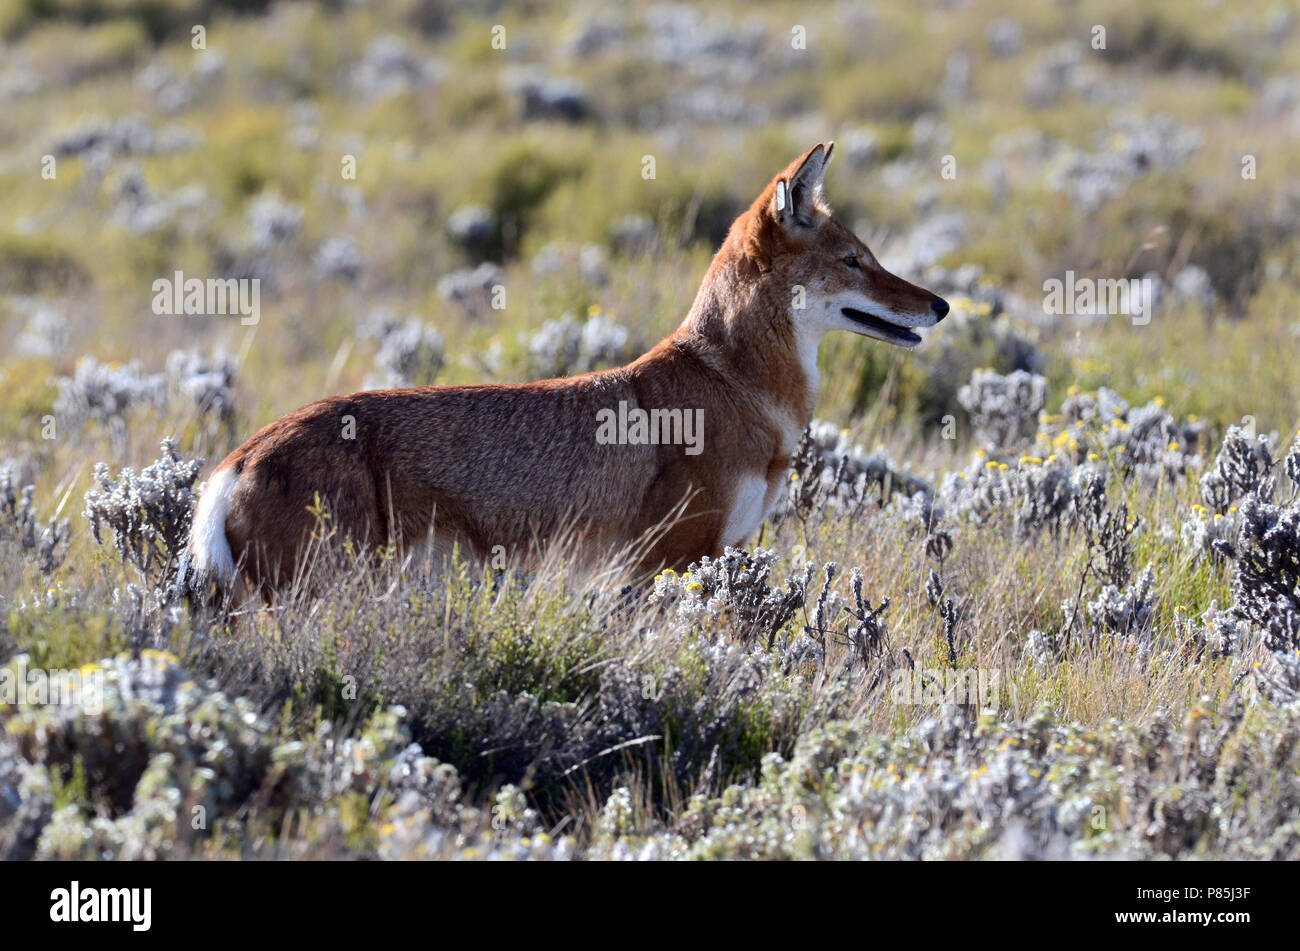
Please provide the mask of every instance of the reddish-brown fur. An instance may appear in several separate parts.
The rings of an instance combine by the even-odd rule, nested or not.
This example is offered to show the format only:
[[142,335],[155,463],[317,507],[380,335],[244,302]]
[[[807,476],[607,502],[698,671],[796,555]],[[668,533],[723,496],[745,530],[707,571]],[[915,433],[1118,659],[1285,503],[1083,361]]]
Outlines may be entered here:
[[[792,285],[801,284],[811,293],[834,293],[856,280],[898,311],[932,306],[935,296],[881,269],[864,245],[817,201],[796,193],[813,217],[811,225],[792,224],[775,209],[777,181],[789,188],[810,157],[829,160],[830,149],[816,146],[782,172],[735,222],[709,268],[689,315],[675,332],[629,366],[575,377],[514,385],[442,386],[363,392],[316,401],[266,426],[228,456],[215,471],[233,469],[238,476],[224,528],[232,552],[250,585],[268,590],[288,582],[317,521],[308,511],[319,493],[336,532],[370,548],[395,540],[405,547],[431,538],[441,549],[456,541],[471,557],[486,558],[499,546],[512,557],[570,528],[593,554],[631,545],[658,528],[660,536],[636,558],[643,569],[684,565],[737,540],[721,537],[743,474],[756,474],[766,481],[765,511],[781,489],[797,434],[812,418],[815,390],[802,358],[790,305]],[[597,411],[624,402],[630,407],[704,409],[704,452],[689,456],[681,445],[609,445],[596,442]],[[860,256],[861,272],[842,266],[845,248]],[[355,439],[345,439],[346,417],[354,418]]]

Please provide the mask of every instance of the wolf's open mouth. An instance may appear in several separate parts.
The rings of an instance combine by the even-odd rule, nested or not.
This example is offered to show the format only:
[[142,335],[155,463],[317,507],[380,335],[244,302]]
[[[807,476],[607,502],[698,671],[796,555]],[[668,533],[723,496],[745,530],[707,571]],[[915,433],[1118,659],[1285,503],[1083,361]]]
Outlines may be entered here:
[[883,319],[856,309],[842,307],[842,313],[850,319],[880,333],[884,339],[912,345],[920,343],[922,338],[912,331]]

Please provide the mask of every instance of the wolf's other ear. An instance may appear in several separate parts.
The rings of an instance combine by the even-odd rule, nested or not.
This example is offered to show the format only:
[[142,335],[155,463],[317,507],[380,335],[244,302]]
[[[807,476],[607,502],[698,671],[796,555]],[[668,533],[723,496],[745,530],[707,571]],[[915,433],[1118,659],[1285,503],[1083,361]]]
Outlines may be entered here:
[[783,226],[797,225],[807,227],[812,224],[815,210],[820,199],[825,173],[833,154],[834,142],[829,142],[815,146],[791,167],[795,170],[778,179],[773,197],[771,210],[773,218]]

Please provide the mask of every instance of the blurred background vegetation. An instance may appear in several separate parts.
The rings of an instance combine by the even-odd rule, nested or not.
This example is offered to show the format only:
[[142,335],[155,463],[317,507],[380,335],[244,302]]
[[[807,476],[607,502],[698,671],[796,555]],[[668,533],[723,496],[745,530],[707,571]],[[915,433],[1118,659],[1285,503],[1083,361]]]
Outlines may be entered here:
[[[1297,416],[1296,334],[1300,63],[1295,3],[935,2],[651,4],[640,6],[427,0],[355,3],[5,0],[0,6],[0,320],[12,345],[0,371],[0,437],[35,446],[54,385],[82,353],[157,370],[171,349],[225,350],[240,361],[237,431],[247,431],[316,396],[365,385],[373,346],[359,329],[377,312],[417,318],[441,333],[447,354],[438,382],[526,378],[544,367],[528,357],[529,335],[563,314],[599,313],[626,329],[630,355],[679,323],[726,226],[776,170],[815,140],[840,142],[827,190],[837,210],[893,268],[958,296],[964,284],[990,290],[963,328],[909,356],[860,339],[835,340],[823,349],[826,388],[818,414],[845,423],[861,415],[929,442],[973,368],[1045,371],[1057,403],[1069,386],[1111,386],[1132,401],[1157,395],[1220,426],[1248,412],[1285,432]],[[1158,276],[1168,291],[1151,324],[1044,316],[1041,283],[1070,269],[1085,277]],[[188,276],[263,278],[262,322],[154,316],[151,282],[180,269]],[[506,307],[475,306],[474,280],[504,284]],[[1243,177],[1243,156],[1253,156],[1255,178]]]

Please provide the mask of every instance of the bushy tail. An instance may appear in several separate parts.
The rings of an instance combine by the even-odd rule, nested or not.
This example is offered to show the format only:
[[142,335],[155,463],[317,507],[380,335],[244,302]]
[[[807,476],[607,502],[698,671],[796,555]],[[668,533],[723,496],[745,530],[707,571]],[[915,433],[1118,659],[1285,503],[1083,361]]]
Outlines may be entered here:
[[221,589],[229,589],[235,573],[235,563],[227,537],[225,527],[238,477],[233,469],[222,469],[214,473],[203,490],[193,520],[186,560],[182,567],[184,584],[193,590],[215,581]]

